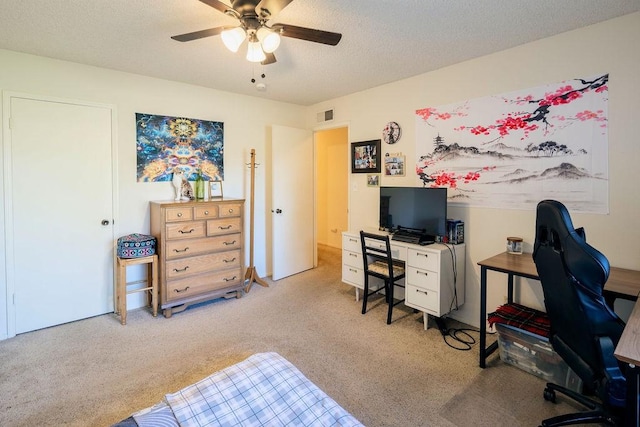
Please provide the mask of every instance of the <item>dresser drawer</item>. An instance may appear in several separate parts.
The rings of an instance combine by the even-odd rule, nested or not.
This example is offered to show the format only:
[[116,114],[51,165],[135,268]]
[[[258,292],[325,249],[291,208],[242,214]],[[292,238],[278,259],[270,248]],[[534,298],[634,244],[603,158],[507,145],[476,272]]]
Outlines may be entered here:
[[165,212],[165,218],[166,222],[187,221],[193,219],[193,211],[191,207],[178,207],[176,208],[167,208]]
[[166,226],[166,240],[192,238],[203,237],[206,235],[205,230],[205,221],[193,221],[191,222],[187,222],[168,224]]
[[440,286],[440,282],[439,275],[437,272],[420,269],[416,268],[413,266],[407,266],[406,269],[407,278],[407,282],[418,287],[425,289],[435,290],[439,290]]
[[240,266],[240,250],[234,250],[232,251],[196,256],[188,258],[168,261],[166,263],[166,276],[169,280],[217,270],[227,269],[233,267]]
[[209,206],[205,207],[196,207],[195,210],[195,219],[207,219],[214,218],[218,217],[218,206]]
[[363,267],[363,261],[361,252],[355,252],[344,250],[342,252],[342,262],[347,265],[362,269]]
[[440,302],[439,293],[433,290],[428,290],[417,287],[411,284],[407,284],[405,292],[405,304],[419,310],[424,311],[433,315],[439,316],[439,306]]
[[413,267],[426,270],[435,271],[440,271],[440,251],[433,251],[412,249],[408,249],[408,264]]
[[178,280],[172,280],[167,282],[167,301],[170,301],[198,295],[212,291],[229,287],[236,285],[241,284],[243,279],[241,268],[236,268],[218,272],[214,272]]
[[219,217],[223,218],[224,217],[238,217],[241,215],[242,211],[242,205],[240,204],[221,204],[219,207]]
[[216,235],[224,234],[237,233],[241,231],[241,218],[221,218],[214,220],[208,220],[206,223],[206,227],[207,235],[211,236]]
[[186,239],[169,241],[166,244],[166,252],[164,255],[165,259],[173,259],[180,258],[212,252],[217,252],[224,250],[238,249],[242,246],[240,241],[241,235],[237,232],[236,234],[185,240]]

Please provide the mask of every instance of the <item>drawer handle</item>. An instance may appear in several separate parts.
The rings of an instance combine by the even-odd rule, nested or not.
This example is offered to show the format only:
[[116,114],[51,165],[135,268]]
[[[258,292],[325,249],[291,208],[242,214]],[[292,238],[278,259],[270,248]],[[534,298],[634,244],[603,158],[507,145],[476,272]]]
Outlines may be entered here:
[[187,286],[183,289],[174,289],[174,292],[179,293],[187,291],[187,290],[191,287]]
[[422,255],[426,258],[428,258],[428,254],[426,253],[422,254],[420,253],[416,253],[417,256]]
[[350,238],[349,241],[352,242],[356,242],[359,240]]
[[231,207],[228,211],[228,213],[234,213],[234,209],[232,208]]
[[426,294],[424,295],[428,295],[428,291],[424,291],[422,290],[416,289],[416,292]]
[[182,269],[178,269],[174,268],[174,272],[178,273],[180,272],[184,272],[190,267],[188,266],[187,266]]
[[349,253],[349,256],[356,257],[357,259],[357,255],[353,253]]
[[234,262],[236,259],[236,257],[233,258],[229,260],[225,259],[222,261],[226,263]]
[[205,215],[209,215],[209,211],[207,210],[205,211],[204,212]]
[[233,225],[230,225],[226,226],[218,226],[219,229],[223,230],[227,230],[231,228],[232,226]]
[[349,268],[349,272],[350,271],[354,273],[356,273],[359,271],[351,268]]
[[233,281],[237,279],[237,276],[233,276],[232,278],[224,278],[223,280],[226,282]]
[[422,275],[428,276],[428,273],[426,272],[421,271],[417,270],[416,269],[416,274],[424,274]]
[[185,247],[183,250],[175,249],[174,248],[174,252],[179,253],[183,252],[187,252],[189,249],[189,247]]
[[178,213],[177,216],[178,217],[180,218],[184,215],[182,213]]
[[236,240],[231,241],[233,242],[223,242],[224,245],[234,245],[236,242]]
[[193,232],[194,231],[196,230],[192,228],[193,229],[188,230],[190,231],[179,230],[179,233],[184,234],[189,234]]

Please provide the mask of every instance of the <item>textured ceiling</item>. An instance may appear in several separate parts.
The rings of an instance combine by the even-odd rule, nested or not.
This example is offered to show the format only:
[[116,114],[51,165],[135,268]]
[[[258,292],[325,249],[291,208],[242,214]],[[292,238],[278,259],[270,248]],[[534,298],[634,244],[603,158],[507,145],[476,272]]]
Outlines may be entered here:
[[[640,0],[351,0],[295,0],[271,21],[343,33],[342,41],[334,47],[285,37],[276,53],[277,63],[265,66],[252,64],[244,59],[245,44],[236,55],[225,48],[219,36],[183,43],[172,40],[170,36],[223,25],[235,25],[237,21],[196,0],[1,0],[0,5],[0,48],[197,85],[232,92],[303,105],[310,105],[398,80],[640,10]],[[258,91],[252,80],[266,84],[266,91]]]

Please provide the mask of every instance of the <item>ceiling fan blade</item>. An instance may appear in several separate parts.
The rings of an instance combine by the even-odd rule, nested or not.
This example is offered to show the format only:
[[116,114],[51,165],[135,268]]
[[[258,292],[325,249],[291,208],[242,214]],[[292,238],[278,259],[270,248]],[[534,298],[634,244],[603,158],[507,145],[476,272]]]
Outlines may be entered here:
[[228,27],[217,27],[215,28],[207,29],[180,35],[172,36],[171,39],[182,42],[185,42],[207,37],[214,36],[219,34]]
[[261,62],[262,65],[266,65],[271,64],[276,62],[276,59],[274,54],[272,53],[265,53],[266,57],[266,59]]
[[277,14],[294,0],[261,0],[256,7],[256,12],[259,16],[263,16],[267,15],[274,16]]
[[224,13],[228,10],[232,9],[230,6],[220,1],[216,0],[200,0],[200,1],[217,10],[223,13]]
[[334,46],[338,44],[343,34],[302,27],[286,24],[282,24],[278,23],[273,25],[272,28],[277,29],[282,29],[281,36],[282,36],[320,43]]

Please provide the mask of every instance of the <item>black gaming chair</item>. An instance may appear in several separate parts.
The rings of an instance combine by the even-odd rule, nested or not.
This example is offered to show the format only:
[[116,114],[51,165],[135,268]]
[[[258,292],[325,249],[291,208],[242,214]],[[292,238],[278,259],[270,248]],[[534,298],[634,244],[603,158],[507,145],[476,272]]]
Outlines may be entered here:
[[588,398],[584,395],[549,382],[544,392],[544,399],[555,402],[556,391],[566,395],[586,406],[589,411],[559,416],[542,421],[542,426],[555,426],[599,422],[618,425],[626,397],[626,383],[620,365],[613,354],[625,324],[607,305],[603,296],[603,289],[609,274],[610,266],[606,257],[586,242],[582,229],[575,230],[566,207],[558,201],[544,200],[538,204],[536,216],[536,233],[533,256],[544,294],[545,305],[551,324],[550,341],[554,349],[577,375],[582,379],[585,394],[594,394],[600,401]]

